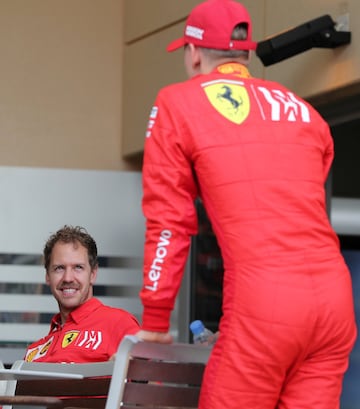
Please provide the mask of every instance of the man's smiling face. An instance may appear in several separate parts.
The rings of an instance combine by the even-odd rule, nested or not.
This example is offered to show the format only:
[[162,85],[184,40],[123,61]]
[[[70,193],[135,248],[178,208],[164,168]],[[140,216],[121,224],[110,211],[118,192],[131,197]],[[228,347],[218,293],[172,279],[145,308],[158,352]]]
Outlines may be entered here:
[[51,255],[50,265],[46,274],[46,282],[50,287],[51,291],[59,305],[62,321],[64,323],[69,313],[85,302],[93,296],[93,285],[96,279],[97,271],[97,267],[92,270],[89,261],[87,249],[78,242],[72,243],[66,243],[59,241],[54,246]]

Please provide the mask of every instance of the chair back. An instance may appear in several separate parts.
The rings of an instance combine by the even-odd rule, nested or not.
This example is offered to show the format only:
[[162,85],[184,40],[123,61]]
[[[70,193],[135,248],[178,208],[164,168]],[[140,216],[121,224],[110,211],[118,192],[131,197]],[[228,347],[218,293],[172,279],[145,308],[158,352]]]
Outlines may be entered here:
[[199,346],[185,343],[164,344],[144,342],[133,336],[126,336],[120,345],[117,354],[107,402],[106,409],[152,408],[197,408],[203,373],[211,351],[210,347]]

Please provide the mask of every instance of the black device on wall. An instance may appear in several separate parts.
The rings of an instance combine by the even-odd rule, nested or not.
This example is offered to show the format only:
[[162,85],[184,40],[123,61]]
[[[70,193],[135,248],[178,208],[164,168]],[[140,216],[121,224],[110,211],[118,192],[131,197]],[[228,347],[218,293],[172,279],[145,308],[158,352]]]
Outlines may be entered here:
[[336,22],[328,14],[314,19],[259,42],[256,50],[256,54],[260,59],[265,67],[286,59],[313,48],[335,48],[342,45],[349,44],[351,40],[351,33],[347,31],[338,31],[336,28]]

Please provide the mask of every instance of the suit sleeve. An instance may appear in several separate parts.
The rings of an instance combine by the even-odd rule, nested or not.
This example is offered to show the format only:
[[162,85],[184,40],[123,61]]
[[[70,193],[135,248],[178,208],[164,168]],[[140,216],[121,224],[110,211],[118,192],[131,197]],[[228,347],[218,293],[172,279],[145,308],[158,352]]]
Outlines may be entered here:
[[191,235],[195,234],[197,230],[197,219],[194,203],[197,193],[191,162],[186,144],[186,132],[182,122],[181,116],[175,105],[162,96],[161,91],[151,112],[145,144],[143,168],[143,211],[146,221],[144,256],[143,285],[140,296],[144,308],[143,315],[142,328],[151,331],[167,332],[169,328],[170,317],[181,282],[189,251]]

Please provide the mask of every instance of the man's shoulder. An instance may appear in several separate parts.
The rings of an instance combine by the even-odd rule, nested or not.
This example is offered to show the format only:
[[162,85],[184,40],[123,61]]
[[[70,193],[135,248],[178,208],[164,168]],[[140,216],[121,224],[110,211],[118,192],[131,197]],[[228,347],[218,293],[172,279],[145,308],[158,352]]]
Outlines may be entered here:
[[126,316],[133,317],[133,315],[129,312],[123,309],[105,304],[96,298],[93,299],[97,301],[97,306],[96,310],[101,314],[106,313],[108,317],[110,315],[116,317],[122,317]]
[[198,83],[201,82],[200,76],[189,79],[169,84],[162,87],[158,93],[160,95],[177,95],[180,93],[185,92],[188,90],[194,90],[194,88],[198,87]]

